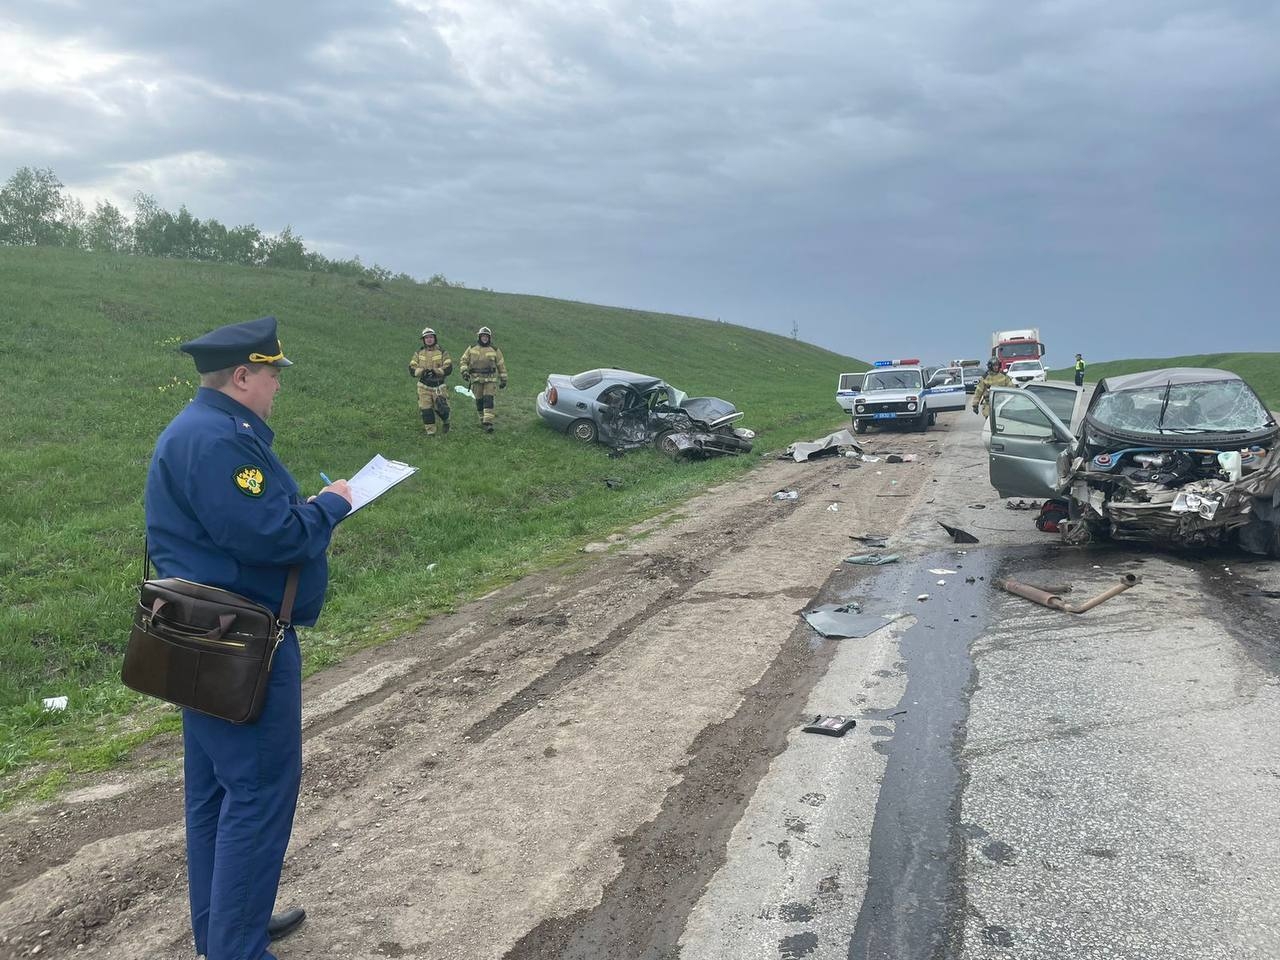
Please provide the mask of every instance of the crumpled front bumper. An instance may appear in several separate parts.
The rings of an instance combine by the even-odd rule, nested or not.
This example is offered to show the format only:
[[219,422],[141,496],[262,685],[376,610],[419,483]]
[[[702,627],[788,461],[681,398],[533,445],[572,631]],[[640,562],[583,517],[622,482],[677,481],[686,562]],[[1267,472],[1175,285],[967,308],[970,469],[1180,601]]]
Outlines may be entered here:
[[1260,468],[1235,481],[1216,479],[1199,480],[1176,487],[1154,483],[1116,482],[1108,497],[1107,492],[1088,482],[1084,470],[1077,470],[1069,484],[1070,495],[1084,517],[1109,521],[1111,537],[1117,540],[1167,543],[1176,546],[1203,546],[1222,543],[1232,531],[1242,531],[1240,545],[1255,552],[1268,553],[1268,543],[1276,543],[1280,527],[1280,451],[1274,452]]

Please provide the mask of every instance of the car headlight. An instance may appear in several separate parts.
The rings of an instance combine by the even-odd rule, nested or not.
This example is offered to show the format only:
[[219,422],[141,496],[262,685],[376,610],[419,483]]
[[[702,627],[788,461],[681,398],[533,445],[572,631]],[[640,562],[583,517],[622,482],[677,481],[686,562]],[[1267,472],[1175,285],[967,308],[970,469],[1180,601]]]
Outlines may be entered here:
[[918,405],[914,402],[909,402],[907,405],[907,411],[915,411]]
[[865,413],[866,411],[865,405],[860,404],[856,406],[856,411],[859,413]]

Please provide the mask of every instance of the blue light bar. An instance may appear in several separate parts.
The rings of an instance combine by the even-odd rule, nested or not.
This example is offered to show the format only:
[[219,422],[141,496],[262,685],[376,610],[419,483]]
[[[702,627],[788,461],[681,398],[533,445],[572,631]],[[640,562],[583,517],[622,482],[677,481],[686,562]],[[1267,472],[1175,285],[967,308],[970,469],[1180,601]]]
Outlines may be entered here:
[[889,367],[894,366],[894,362],[887,360],[878,360],[873,363],[873,366],[878,368],[883,367]]

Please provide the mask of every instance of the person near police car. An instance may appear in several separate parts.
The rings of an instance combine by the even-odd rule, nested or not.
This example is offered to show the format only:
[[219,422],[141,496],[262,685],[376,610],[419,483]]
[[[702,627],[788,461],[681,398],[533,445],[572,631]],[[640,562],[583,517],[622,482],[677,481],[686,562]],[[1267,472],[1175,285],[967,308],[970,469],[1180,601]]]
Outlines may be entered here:
[[477,333],[476,343],[469,345],[461,357],[459,366],[462,379],[469,384],[482,427],[487,432],[493,432],[495,416],[494,408],[495,388],[504,390],[507,385],[507,373],[502,352],[492,342],[492,334],[489,327],[483,325]]
[[418,405],[426,434],[432,437],[437,432],[436,422],[439,417],[441,434],[448,434],[450,427],[450,411],[445,381],[452,371],[453,362],[448,352],[439,344],[436,332],[429,326],[421,331],[422,348],[415,352],[409,363],[409,371],[417,380]]
[[292,621],[273,657],[263,711],[255,722],[237,724],[188,709],[183,710],[185,818],[190,914],[196,952],[210,960],[273,960],[268,943],[292,931],[306,915],[299,907],[273,916],[281,869],[293,822],[301,775],[301,655],[295,626],[315,625],[329,584],[326,552],[335,527],[351,510],[351,491],[345,479],[326,484],[315,496],[303,497],[295,480],[273,451],[274,432],[267,426],[283,368],[291,365],[279,343],[276,318],[270,316],[220,328],[179,347],[193,358],[202,382],[195,397],[160,434],[148,470],[144,502],[148,547],[158,574],[227,589],[280,611],[288,570],[300,567]]
[[987,365],[987,373],[978,383],[974,393],[971,407],[974,413],[988,416],[990,409],[990,398],[987,394],[992,387],[1009,387],[1016,386],[1015,381],[1002,371],[997,360],[991,358]]
[[1083,386],[1084,382],[1086,365],[1081,353],[1075,354],[1074,373],[1074,382],[1076,386]]

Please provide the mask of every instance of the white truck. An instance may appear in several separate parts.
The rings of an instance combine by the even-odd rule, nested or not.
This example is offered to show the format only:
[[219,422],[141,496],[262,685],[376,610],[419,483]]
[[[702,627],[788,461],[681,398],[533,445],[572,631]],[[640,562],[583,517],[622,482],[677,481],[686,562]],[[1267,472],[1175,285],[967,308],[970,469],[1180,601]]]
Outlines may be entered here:
[[1041,339],[1039,328],[1025,328],[1012,330],[996,331],[992,334],[991,358],[998,362],[1001,370],[1006,372],[1011,363],[1021,360],[1038,360],[1046,354],[1046,348]]

